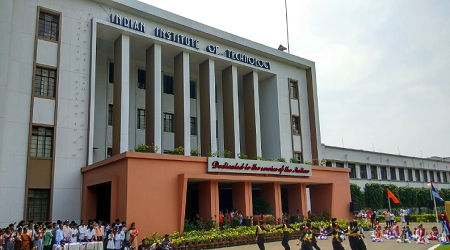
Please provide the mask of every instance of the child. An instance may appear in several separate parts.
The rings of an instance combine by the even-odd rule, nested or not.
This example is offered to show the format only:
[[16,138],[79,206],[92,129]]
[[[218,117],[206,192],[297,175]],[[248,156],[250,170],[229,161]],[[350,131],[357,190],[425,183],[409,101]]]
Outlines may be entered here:
[[426,232],[422,225],[423,224],[419,224],[418,228],[417,243],[418,244],[429,244],[428,237],[426,236]]
[[435,226],[433,226],[429,236],[429,238],[428,236],[429,240],[438,240],[438,234],[437,227]]
[[14,249],[14,245],[13,241],[14,235],[10,228],[7,228],[5,233],[3,234],[5,243],[5,249],[9,250],[13,250]]
[[398,227],[397,222],[394,221],[393,224],[392,228],[393,236],[396,238],[400,238],[399,225]]
[[116,233],[115,234],[114,240],[115,242],[115,249],[121,249],[122,245],[121,234],[122,231],[123,233],[122,226],[119,226]]
[[376,228],[375,234],[373,239],[371,240],[374,242],[383,242],[383,239],[381,231],[379,228]]
[[388,226],[385,226],[384,230],[383,231],[383,237],[386,239],[388,239],[390,234],[390,231]]
[[4,229],[0,228],[0,250],[3,250],[4,238],[3,233],[4,235]]
[[358,228],[360,233],[361,238],[365,238],[364,231],[364,230],[361,226],[361,224],[358,224]]
[[108,239],[107,237],[108,241],[106,249],[107,248],[109,250],[113,250],[115,249],[114,238],[114,234],[113,230],[110,229],[108,232]]
[[403,227],[403,229],[399,239],[397,239],[397,243],[411,243],[409,236],[409,232],[407,231],[405,227]]
[[328,236],[327,235],[327,230],[324,226],[323,223],[321,226],[320,233],[318,237],[319,240],[327,240]]
[[34,227],[34,237],[33,248],[36,248],[38,250],[42,250],[42,244],[40,238],[41,240],[42,236],[39,226],[36,224]]

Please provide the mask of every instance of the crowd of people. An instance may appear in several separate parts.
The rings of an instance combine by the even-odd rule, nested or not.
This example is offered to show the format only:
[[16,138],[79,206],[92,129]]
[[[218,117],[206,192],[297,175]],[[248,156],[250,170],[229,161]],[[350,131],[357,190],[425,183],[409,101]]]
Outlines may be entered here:
[[[386,226],[392,226],[394,222],[395,216],[394,212],[389,210],[387,210],[383,213],[379,213],[378,209],[372,210],[370,207],[367,211],[365,210],[361,210],[360,212],[356,214],[356,218],[362,220],[366,222],[370,222],[372,227],[378,222],[380,221],[380,216],[384,215]],[[411,212],[409,208],[405,207],[402,207],[399,212],[399,213],[401,220],[402,225],[404,224],[409,225]]]
[[[73,221],[72,222],[59,220],[55,223],[45,222],[40,222],[34,223],[33,219],[26,224],[24,220],[18,223],[11,224],[6,228],[0,230],[0,249],[11,250],[69,250],[71,245],[79,244],[86,245],[92,242],[97,242],[101,248],[97,250],[154,250],[155,245],[147,248],[138,247],[138,240],[137,238],[139,233],[133,221],[128,229],[125,221],[120,222],[118,219],[111,224],[106,222],[91,220],[86,224],[83,219],[79,225]],[[155,249],[170,250],[172,246],[170,242],[168,239]]]
[[383,231],[381,228],[381,226],[378,222],[374,227],[374,230],[371,236],[372,242],[384,242],[384,240],[397,240],[398,243],[410,243],[415,240],[417,244],[429,244],[429,240],[439,240],[445,242],[446,238],[439,234],[436,226],[432,226],[432,231],[427,236],[425,228],[420,223],[417,228],[412,231],[410,229],[407,225],[402,226],[401,233],[399,227],[395,221],[392,226],[385,226]]

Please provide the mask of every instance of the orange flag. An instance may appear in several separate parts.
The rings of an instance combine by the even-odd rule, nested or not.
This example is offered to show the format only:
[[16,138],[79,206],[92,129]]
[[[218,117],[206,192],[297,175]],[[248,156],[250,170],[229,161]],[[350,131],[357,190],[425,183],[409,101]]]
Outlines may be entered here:
[[394,203],[399,203],[399,201],[392,192],[388,189],[387,188],[388,197],[391,198]]

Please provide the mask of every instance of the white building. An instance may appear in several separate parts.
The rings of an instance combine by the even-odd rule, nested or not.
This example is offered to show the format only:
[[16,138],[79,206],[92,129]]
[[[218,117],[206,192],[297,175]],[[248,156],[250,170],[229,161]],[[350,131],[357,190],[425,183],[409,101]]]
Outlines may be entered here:
[[434,186],[439,189],[444,188],[449,190],[450,186],[449,172],[450,170],[450,158],[442,158],[438,157],[422,158],[376,152],[337,147],[322,144],[322,158],[327,160],[326,165],[332,167],[350,168],[350,182],[358,185],[362,188],[368,183],[393,184],[399,187],[407,186],[414,187],[426,187],[431,180]]
[[180,146],[185,148],[185,154],[198,147],[204,156],[211,152],[229,150],[235,155],[245,153],[249,157],[313,159],[321,155],[319,120],[314,62],[230,34],[134,0],[1,0],[0,6],[0,99],[0,227],[15,221],[32,219],[39,221],[62,219],[79,220],[82,178],[80,168],[105,159],[109,156],[132,150],[141,143],[158,145],[163,153]]

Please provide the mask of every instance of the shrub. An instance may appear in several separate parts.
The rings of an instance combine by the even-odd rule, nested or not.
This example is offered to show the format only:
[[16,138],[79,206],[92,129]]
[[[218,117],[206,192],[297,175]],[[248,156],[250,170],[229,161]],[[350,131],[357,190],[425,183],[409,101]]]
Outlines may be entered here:
[[138,146],[134,148],[134,151],[137,152],[154,153],[157,153],[159,151],[159,147],[155,145],[154,146],[153,143],[149,146],[145,144],[138,144]]
[[191,149],[191,156],[201,156],[201,153],[198,147],[194,149]]
[[171,153],[171,154],[176,155],[184,155],[184,148],[182,146],[175,148]]
[[261,215],[272,214],[272,209],[270,204],[266,201],[259,198],[254,200],[253,201],[253,214],[256,215]]
[[277,161],[280,162],[286,163],[286,159],[284,158],[278,158]]
[[207,153],[207,157],[217,157],[221,154],[220,153],[219,151],[212,151],[211,153],[211,151]]
[[299,163],[299,160],[297,158],[293,157],[291,158],[290,159],[290,163]]
[[248,157],[248,156],[242,153],[239,153],[238,156],[239,159],[247,159]]
[[261,156],[254,155],[256,156],[252,159],[256,160],[265,161],[265,159]]
[[225,158],[234,158],[233,154],[234,153],[228,150],[224,150],[223,155]]

